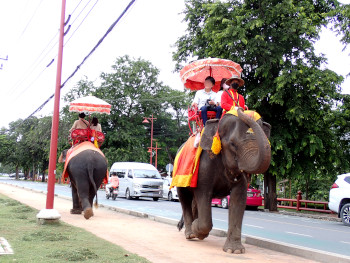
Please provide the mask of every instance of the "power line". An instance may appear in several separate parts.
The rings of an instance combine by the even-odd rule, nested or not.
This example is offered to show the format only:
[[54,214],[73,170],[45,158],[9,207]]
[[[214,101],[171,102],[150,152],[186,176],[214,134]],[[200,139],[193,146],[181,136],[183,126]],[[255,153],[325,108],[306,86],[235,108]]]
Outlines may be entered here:
[[[61,86],[60,89],[62,89],[65,85],[76,73],[85,62],[95,51],[117,24],[125,14],[128,10],[134,3],[137,0],[131,0],[127,6],[120,15],[112,24],[108,29],[101,39],[100,39],[90,52],[88,54],[76,68],[73,72],[64,82]],[[53,93],[50,97],[31,114],[26,118],[28,118],[32,116],[41,110],[54,96],[54,94]]]
[[[14,85],[12,89],[9,89],[10,94],[9,92],[7,95],[12,95],[23,82],[28,79],[28,77],[32,75],[32,74],[35,70],[40,64],[49,54],[58,43],[57,39],[54,44],[51,47],[41,59],[40,58],[44,52],[45,52],[52,42],[54,40],[55,40],[59,32],[59,30],[57,30],[55,35],[53,36],[49,42],[37,57],[31,65],[27,70],[27,72],[28,72],[29,69],[31,71],[29,73],[25,73],[25,77],[20,80]],[[76,5],[74,9],[69,16],[66,22],[67,23],[71,15],[75,14],[74,13],[82,2],[84,0],[80,0],[80,2]],[[72,23],[73,24],[75,20],[79,17],[81,13],[91,1],[91,0],[88,1],[88,2],[83,8],[76,18]],[[46,66],[39,74],[39,76],[46,70],[48,66]],[[53,60],[57,57],[57,53],[54,58],[51,61],[49,65],[52,64]],[[30,87],[33,83],[33,82],[28,86]],[[27,91],[28,87],[24,89]],[[39,79],[37,77],[35,80]],[[18,95],[17,98],[19,97]]]
[[92,7],[85,16],[77,27],[73,32],[66,42],[65,41],[64,46],[66,45],[73,36],[74,34],[79,28],[85,20],[90,13],[92,11],[99,0],[96,0],[96,1]]
[[22,36],[23,36],[31,22],[33,18],[38,10],[40,6],[43,1],[44,0],[41,0],[37,6],[33,14],[27,23],[19,38],[20,40]]

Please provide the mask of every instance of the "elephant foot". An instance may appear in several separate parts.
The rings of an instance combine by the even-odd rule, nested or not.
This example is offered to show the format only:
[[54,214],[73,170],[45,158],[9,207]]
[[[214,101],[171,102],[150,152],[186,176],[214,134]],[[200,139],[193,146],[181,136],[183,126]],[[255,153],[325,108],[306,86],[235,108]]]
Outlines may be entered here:
[[192,225],[191,229],[196,238],[200,239],[198,240],[203,240],[210,235],[209,234],[209,233],[212,227],[213,226],[207,225],[203,225],[200,229],[198,226],[198,219],[196,219],[192,224]]
[[229,243],[226,240],[226,242],[223,249],[225,252],[233,254],[244,254],[245,252],[245,248],[240,241],[233,242]]
[[81,214],[82,212],[82,210],[80,209],[74,209],[74,208],[70,210],[70,214]]
[[92,208],[88,208],[84,210],[84,215],[85,219],[88,219],[94,215],[93,212]]
[[196,238],[195,234],[190,230],[186,230],[185,233],[186,240],[187,238],[188,240]]

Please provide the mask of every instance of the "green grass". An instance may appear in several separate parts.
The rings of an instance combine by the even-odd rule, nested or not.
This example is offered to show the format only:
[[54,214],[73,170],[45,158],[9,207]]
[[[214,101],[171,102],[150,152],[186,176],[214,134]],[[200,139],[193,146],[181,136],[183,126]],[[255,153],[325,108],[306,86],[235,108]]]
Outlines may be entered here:
[[5,196],[0,195],[0,236],[6,238],[14,251],[14,255],[0,255],[0,263],[16,262],[27,263],[82,262],[86,263],[93,262],[150,262],[145,259],[130,253],[122,248],[95,236],[89,232],[79,228],[60,222],[59,224],[47,225],[37,225],[35,216],[39,211],[33,209]]

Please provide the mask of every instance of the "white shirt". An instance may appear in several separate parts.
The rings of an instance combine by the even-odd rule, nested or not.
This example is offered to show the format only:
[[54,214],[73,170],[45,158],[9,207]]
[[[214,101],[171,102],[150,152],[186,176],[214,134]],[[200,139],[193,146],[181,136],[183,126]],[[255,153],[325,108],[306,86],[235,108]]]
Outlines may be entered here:
[[216,95],[216,93],[215,92],[211,90],[210,92],[206,92],[204,88],[203,90],[198,90],[196,93],[195,97],[193,101],[193,103],[197,103],[198,105],[198,109],[199,109],[204,106],[208,99],[211,100],[215,101]]
[[219,90],[221,91],[218,91],[215,98],[215,103],[217,104],[218,102],[220,106],[221,104],[221,97],[224,91],[223,90]]

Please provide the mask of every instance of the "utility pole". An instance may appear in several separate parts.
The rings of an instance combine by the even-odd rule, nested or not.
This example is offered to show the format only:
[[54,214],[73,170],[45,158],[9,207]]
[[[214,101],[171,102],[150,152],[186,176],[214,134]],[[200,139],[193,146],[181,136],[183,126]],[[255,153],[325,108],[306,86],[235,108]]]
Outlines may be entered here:
[[150,154],[150,164],[152,164],[152,158],[153,148],[154,150],[153,145],[153,124],[154,120],[158,119],[156,118],[154,118],[152,113],[152,117],[150,118],[144,117],[144,119],[142,123],[147,124],[150,122],[151,122],[151,146],[147,148],[149,149],[148,151]]
[[157,164],[158,150],[162,149],[160,148],[158,148],[158,142],[156,142],[156,147],[154,148],[156,152],[155,167],[157,170]]
[[[8,60],[8,56],[5,57],[7,58],[4,58],[0,57],[0,61],[1,60],[7,61]],[[4,69],[3,68],[3,64],[0,65],[0,70]]]
[[58,211],[53,208],[54,204],[54,196],[55,180],[56,170],[57,148],[58,133],[59,123],[59,109],[60,95],[61,81],[62,69],[63,51],[63,47],[65,20],[65,16],[66,0],[62,0],[61,16],[60,27],[59,39],[58,58],[57,64],[56,85],[55,92],[54,109],[52,121],[51,136],[50,150],[49,165],[49,172],[48,177],[47,190],[46,209],[42,209],[37,215],[37,219],[41,222],[49,221],[53,222],[59,220],[61,216]]

